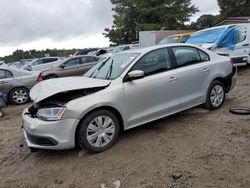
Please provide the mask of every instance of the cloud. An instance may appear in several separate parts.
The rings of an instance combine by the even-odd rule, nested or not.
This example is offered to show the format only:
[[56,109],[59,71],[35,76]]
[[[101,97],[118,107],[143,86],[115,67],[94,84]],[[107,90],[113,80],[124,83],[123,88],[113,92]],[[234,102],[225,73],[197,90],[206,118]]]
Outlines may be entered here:
[[[6,55],[11,53],[17,49],[22,49],[26,50],[31,49],[58,48],[78,48],[104,46],[109,44],[108,39],[104,38],[101,33],[103,32],[105,27],[109,27],[113,24],[112,11],[111,12],[112,6],[109,0],[0,0],[0,56]],[[210,0],[206,1],[202,0],[192,0],[193,3],[199,8],[200,12],[194,15],[190,20],[194,21],[203,14],[215,14],[219,13],[219,8],[216,0]]]
[[202,15],[207,14],[211,14],[215,15],[219,14],[219,8],[217,0],[206,0],[208,1],[200,0],[192,0],[192,2],[197,8],[198,6],[199,12],[194,15],[191,19],[191,21],[195,21]]
[[104,28],[112,25],[112,19],[111,4],[109,0],[39,0],[0,0],[0,46],[6,45],[9,46],[14,46],[33,41],[43,39],[49,39],[53,41],[62,41],[69,40],[75,37],[95,35],[103,32]]

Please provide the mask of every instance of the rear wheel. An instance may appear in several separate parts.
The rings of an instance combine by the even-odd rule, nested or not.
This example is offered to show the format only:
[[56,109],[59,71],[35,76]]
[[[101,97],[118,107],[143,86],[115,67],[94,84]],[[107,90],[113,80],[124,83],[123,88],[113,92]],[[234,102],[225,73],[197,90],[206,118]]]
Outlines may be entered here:
[[58,76],[53,74],[49,75],[45,77],[46,81],[48,79],[53,79],[58,78]]
[[89,114],[81,123],[77,133],[77,140],[80,147],[85,149],[89,152],[93,153],[97,153],[102,152],[112,147],[119,135],[120,125],[119,127],[119,122],[117,118],[112,112],[105,110],[99,110]]
[[205,107],[209,109],[210,110],[214,110],[218,109],[223,105],[225,98],[225,93],[226,93],[224,84],[222,82],[215,80],[217,81],[213,81],[210,85],[207,93],[207,97],[205,105]]
[[29,93],[28,89],[24,88],[15,88],[10,92],[9,96],[9,100],[10,98],[11,103],[18,105],[24,104],[28,102],[29,98]]

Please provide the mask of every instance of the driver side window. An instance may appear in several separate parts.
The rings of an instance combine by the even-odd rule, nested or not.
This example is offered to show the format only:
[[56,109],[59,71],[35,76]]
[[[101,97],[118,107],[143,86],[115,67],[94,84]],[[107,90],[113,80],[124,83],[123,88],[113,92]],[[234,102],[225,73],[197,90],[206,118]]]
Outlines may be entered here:
[[68,67],[78,65],[82,62],[81,61],[79,58],[74,58],[76,59],[69,60],[69,61],[65,63],[65,67]]
[[132,69],[131,71],[135,70],[139,70],[144,71],[145,76],[149,75],[154,74],[165,71],[171,68],[171,66],[168,52],[166,48],[162,49],[159,49],[151,52],[143,56],[135,65]]

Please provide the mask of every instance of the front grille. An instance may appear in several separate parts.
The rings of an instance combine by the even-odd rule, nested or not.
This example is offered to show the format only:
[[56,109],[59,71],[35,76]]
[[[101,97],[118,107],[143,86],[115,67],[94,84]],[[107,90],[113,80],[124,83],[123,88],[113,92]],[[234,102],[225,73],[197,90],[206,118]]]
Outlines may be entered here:
[[59,143],[55,140],[51,138],[47,137],[41,137],[32,135],[26,132],[26,133],[28,140],[34,144],[44,146],[54,146],[58,144]]

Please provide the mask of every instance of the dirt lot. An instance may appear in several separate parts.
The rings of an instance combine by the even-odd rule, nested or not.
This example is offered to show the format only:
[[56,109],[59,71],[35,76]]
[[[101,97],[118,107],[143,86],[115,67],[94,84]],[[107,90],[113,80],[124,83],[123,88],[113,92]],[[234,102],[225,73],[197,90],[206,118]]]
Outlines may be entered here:
[[93,155],[80,151],[73,150],[67,151],[42,151],[31,153],[27,147],[22,134],[20,116],[21,112],[26,106],[10,106],[5,109],[6,115],[3,119],[0,119],[0,187],[101,187],[101,183],[107,185],[120,179],[121,187],[143,187],[147,188],[154,187],[219,187],[223,188],[228,187],[250,187],[250,116],[238,116],[230,114],[228,109],[233,106],[250,106],[250,67],[239,70],[239,76],[237,85],[233,92],[228,95],[224,106],[220,110],[211,112],[201,108],[195,108],[165,119],[160,120],[123,133],[118,141],[113,148],[103,153]]

